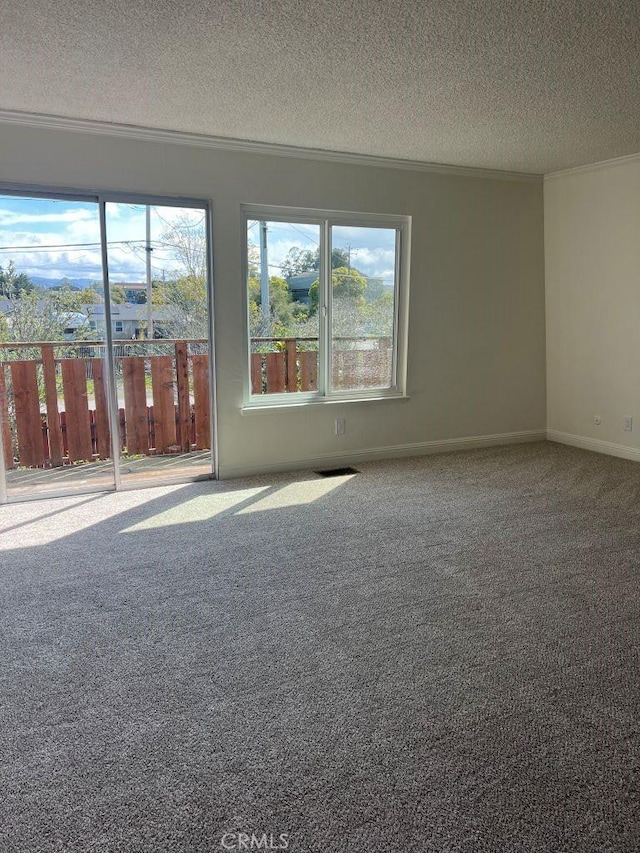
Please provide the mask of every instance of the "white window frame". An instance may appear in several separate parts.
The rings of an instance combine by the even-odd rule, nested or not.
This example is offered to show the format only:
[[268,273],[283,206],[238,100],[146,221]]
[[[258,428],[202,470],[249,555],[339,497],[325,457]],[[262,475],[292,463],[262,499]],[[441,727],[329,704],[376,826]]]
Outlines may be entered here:
[[[411,216],[362,213],[330,210],[318,210],[261,205],[242,205],[243,255],[243,289],[245,349],[243,411],[306,405],[398,398],[406,397],[407,341]],[[248,289],[248,222],[255,221],[276,221],[319,225],[320,237],[318,371],[318,390],[310,392],[290,392],[255,395],[251,393],[251,348]],[[382,388],[334,390],[330,386],[330,368],[332,361],[330,263],[332,225],[396,230],[395,286],[392,369],[392,384]]]

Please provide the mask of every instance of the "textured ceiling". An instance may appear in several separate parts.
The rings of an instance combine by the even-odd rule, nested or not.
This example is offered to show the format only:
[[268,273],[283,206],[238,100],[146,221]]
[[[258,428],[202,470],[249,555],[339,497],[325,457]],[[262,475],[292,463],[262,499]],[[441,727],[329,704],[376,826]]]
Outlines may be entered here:
[[542,173],[640,151],[640,0],[456,0],[358,0],[283,0],[219,0],[2,0],[0,7],[0,108],[324,149],[461,165]]

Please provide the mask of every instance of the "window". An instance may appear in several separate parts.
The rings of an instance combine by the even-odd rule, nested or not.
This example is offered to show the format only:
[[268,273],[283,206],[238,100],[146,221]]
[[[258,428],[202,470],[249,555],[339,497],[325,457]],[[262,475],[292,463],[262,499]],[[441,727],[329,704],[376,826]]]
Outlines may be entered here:
[[[4,214],[0,252],[0,487],[0,501],[82,490],[89,481],[93,489],[118,489],[158,480],[209,477],[213,473],[216,420],[212,403],[213,355],[208,204],[200,200],[72,193],[44,193],[26,188],[22,191],[0,189],[0,209]],[[80,236],[95,242],[81,243],[82,252],[75,251]],[[22,470],[40,470],[37,476],[23,477]],[[130,463],[132,458],[144,460],[143,469]]]
[[407,305],[407,276],[409,221],[407,217],[315,212],[255,207],[245,208],[246,244],[248,371],[246,404],[252,406],[401,395],[404,391],[405,336],[404,329]]

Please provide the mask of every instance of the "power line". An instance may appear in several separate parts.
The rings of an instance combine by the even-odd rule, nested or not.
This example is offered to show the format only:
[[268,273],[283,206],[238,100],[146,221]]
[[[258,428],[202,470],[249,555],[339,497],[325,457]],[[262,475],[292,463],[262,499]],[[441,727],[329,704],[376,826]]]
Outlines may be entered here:
[[[169,228],[180,227],[193,228],[198,227],[204,223],[206,216],[203,214],[199,220],[192,222],[172,222],[166,219],[158,212],[157,208],[151,207],[151,209],[157,217],[159,219]],[[177,208],[181,210],[185,208]]]
[[272,227],[281,230],[294,230],[310,242],[317,247],[319,246],[319,239],[314,239],[309,235],[300,229],[295,225],[291,223],[276,223],[270,222],[270,227]]
[[[101,246],[101,242],[92,242],[90,243],[60,244],[51,244],[47,245],[39,244],[32,246],[0,246],[0,251],[21,251],[26,252],[46,250],[57,249],[97,247]],[[107,241],[107,245],[125,245],[135,243],[145,243],[145,240],[119,240],[117,241]]]
[[[27,252],[58,249],[85,248],[98,248],[102,244],[98,241],[96,242],[91,242],[68,244],[45,244],[10,246],[0,246],[0,251],[5,252],[11,251],[20,252]],[[147,240],[137,239],[134,240],[113,240],[105,242],[109,246],[130,246],[135,249],[139,246],[146,246]],[[175,248],[175,244],[162,241],[162,240],[151,240],[152,245],[164,248]]]
[[101,264],[97,264],[89,266],[70,266],[66,264],[55,264],[42,265],[29,265],[29,271],[36,270],[47,271],[61,269],[66,271],[65,275],[81,273],[97,272],[101,270]]

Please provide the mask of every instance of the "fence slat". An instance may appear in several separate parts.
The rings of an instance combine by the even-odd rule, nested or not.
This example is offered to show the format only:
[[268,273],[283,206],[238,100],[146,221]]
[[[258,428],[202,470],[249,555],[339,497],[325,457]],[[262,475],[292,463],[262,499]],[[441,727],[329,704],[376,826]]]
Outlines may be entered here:
[[297,367],[297,354],[296,347],[297,343],[295,338],[286,340],[286,364],[287,368],[286,373],[286,390],[290,392],[296,392],[298,384]]
[[126,431],[125,408],[119,408],[118,411],[119,439],[119,446],[122,451],[126,446]]
[[197,450],[210,449],[210,406],[209,383],[209,359],[207,354],[192,355],[194,390],[195,441]]
[[0,442],[3,446],[4,452],[5,466],[7,470],[13,469],[15,466],[12,442],[11,429],[9,417],[8,397],[6,385],[5,370],[4,364],[0,362]]
[[91,360],[91,366],[94,385],[95,413],[96,447],[99,458],[104,460],[110,458],[112,454],[111,445],[109,412],[108,408],[106,382],[103,359],[96,358]]
[[87,392],[86,367],[84,359],[79,358],[61,359],[61,365],[66,418],[66,436],[70,461],[90,461],[92,457],[92,449],[90,419]]
[[343,387],[347,389],[362,387],[361,372],[361,352],[351,350],[344,353],[343,359]]
[[265,361],[267,381],[267,393],[273,393],[284,392],[286,389],[286,368],[285,353],[280,352],[265,353]]
[[313,391],[317,390],[317,375],[318,351],[303,351],[298,354],[300,362],[300,379],[302,391]]
[[262,381],[262,353],[251,353],[251,394],[263,394]]
[[44,451],[42,437],[42,419],[40,410],[37,375],[37,363],[33,361],[14,361],[10,365],[12,381],[19,454],[19,464],[23,467],[43,467],[45,463]]
[[368,387],[383,387],[389,385],[392,377],[392,349],[386,348],[387,349],[363,353],[363,384]]
[[173,368],[173,361],[171,356],[154,356],[150,358],[153,400],[153,416],[156,454],[164,454],[168,448],[177,446],[175,401],[174,397],[175,389],[175,382]]
[[342,387],[341,375],[343,364],[343,358],[344,352],[340,350],[334,350],[332,356],[332,364],[331,368],[332,376],[332,389],[338,389]]
[[179,431],[178,442],[183,452],[189,452],[191,440],[191,420],[189,386],[188,351],[186,341],[178,341],[175,346],[176,372],[178,399],[178,425]]
[[333,387],[337,389],[355,389],[363,386],[359,377],[360,369],[360,352],[351,350],[339,350],[334,352],[333,357]]
[[125,408],[126,438],[126,446],[129,454],[149,454],[149,426],[146,397],[145,374],[145,359],[136,356],[121,358]]
[[64,454],[63,447],[62,433],[58,403],[58,395],[54,353],[52,345],[47,344],[41,346],[47,420],[48,441],[50,462],[52,467],[59,467],[63,465],[63,458]]
[[69,454],[68,449],[67,433],[66,420],[66,411],[60,411],[60,419],[62,432],[63,442],[63,453],[66,458]]

